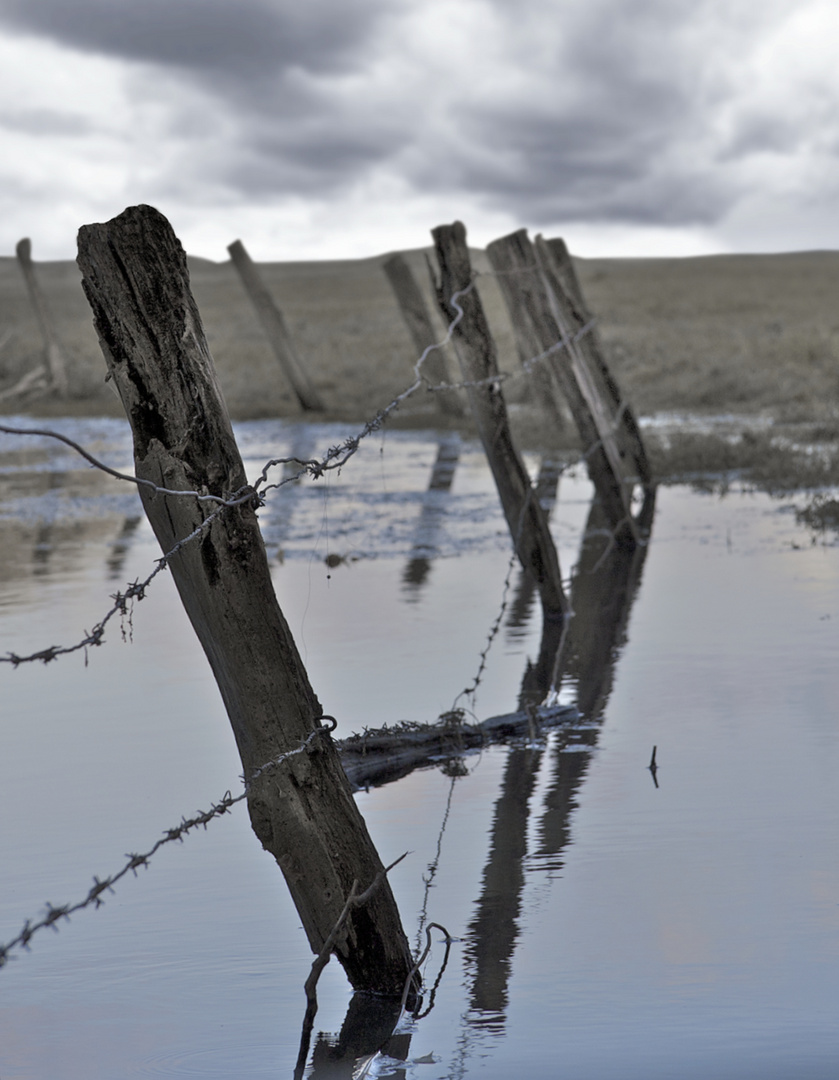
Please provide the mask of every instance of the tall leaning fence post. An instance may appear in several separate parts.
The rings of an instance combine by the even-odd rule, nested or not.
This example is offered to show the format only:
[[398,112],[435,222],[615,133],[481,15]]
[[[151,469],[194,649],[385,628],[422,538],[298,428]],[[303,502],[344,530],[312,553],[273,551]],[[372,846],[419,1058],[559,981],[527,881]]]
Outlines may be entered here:
[[[355,882],[362,891],[382,872],[382,865],[356,804],[327,727],[320,725],[322,711],[274,592],[253,500],[221,511],[196,539],[184,545],[169,563],[182,602],[211,665],[232,726],[248,785],[248,807],[254,832],[281,867],[313,951],[319,952],[337,923]],[[249,489],[189,282],[185,253],[166,219],[152,207],[137,205],[105,224],[91,224],[80,229],[78,259],[101,346],[132,428],[136,474],[160,487],[209,494],[224,499]],[[335,950],[354,989],[400,996],[413,964],[389,883],[385,880],[364,906],[352,911]],[[140,488],[145,511],[164,552],[198,529],[218,505],[189,496],[168,496]],[[308,740],[307,750],[264,768]]]
[[481,301],[472,284],[472,271],[463,223],[456,223],[432,230],[441,279],[438,288],[438,301],[446,322],[454,321],[460,308],[463,314],[453,331],[453,339],[467,389],[474,419],[490,465],[513,542],[522,567],[531,572],[538,584],[545,618],[556,621],[563,620],[568,612],[568,603],[563,590],[558,559],[546,516],[512,438],[505,401],[501,390],[495,345]]
[[68,390],[66,367],[66,360],[44,296],[36,276],[34,265],[31,255],[31,242],[28,237],[19,241],[16,247],[16,254],[27,288],[43,340],[47,369],[50,381],[50,388],[60,397],[66,397]]
[[[439,348],[431,348],[438,343],[438,337],[418,284],[404,256],[398,253],[384,261],[383,268],[396,298],[419,359],[427,349],[431,349],[422,365],[421,372],[434,386],[450,382],[443,351]],[[440,409],[445,415],[455,418],[461,418],[465,412],[455,389],[436,390]]]
[[228,246],[228,252],[254,308],[272,351],[289,382],[301,407],[308,411],[323,411],[325,405],[307,375],[304,367],[295,349],[282,314],[264,283],[257,268],[239,239]]

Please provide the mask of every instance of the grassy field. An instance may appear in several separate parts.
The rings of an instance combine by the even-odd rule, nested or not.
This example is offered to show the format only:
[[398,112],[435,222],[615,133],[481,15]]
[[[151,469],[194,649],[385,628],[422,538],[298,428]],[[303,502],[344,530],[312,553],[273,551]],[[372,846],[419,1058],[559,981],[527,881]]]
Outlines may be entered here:
[[[694,418],[734,414],[738,420],[704,430],[675,421],[652,428],[648,436],[659,472],[666,476],[743,468],[776,474],[798,445],[808,448],[796,467],[801,482],[832,482],[839,441],[839,251],[776,255],[741,255],[678,259],[576,260],[580,280],[610,364],[639,417],[687,414]],[[382,268],[383,256],[359,261],[261,264],[262,275],[282,310],[301,357],[327,405],[327,419],[363,421],[411,382],[414,351]],[[269,348],[231,264],[190,259],[192,283],[227,401],[234,418],[299,415],[297,406]],[[121,414],[121,405],[104,381],[105,369],[74,262],[38,263],[38,275],[69,361],[71,399],[36,396],[0,400],[0,411],[48,415]],[[42,360],[42,344],[15,258],[0,258],[0,395]],[[510,324],[483,252],[475,251],[472,256],[504,370],[518,370]],[[524,378],[506,384],[516,429],[530,443],[557,442]],[[404,425],[441,425],[433,396],[422,392],[401,408],[394,422]],[[436,318],[423,250],[406,253]],[[448,354],[449,371],[456,377],[456,360]]]

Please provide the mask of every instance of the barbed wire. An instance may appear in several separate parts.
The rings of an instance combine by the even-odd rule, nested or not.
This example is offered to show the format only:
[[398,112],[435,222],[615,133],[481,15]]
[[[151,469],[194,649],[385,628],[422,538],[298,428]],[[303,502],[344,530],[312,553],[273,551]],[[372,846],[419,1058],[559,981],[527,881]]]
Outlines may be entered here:
[[114,604],[98,623],[85,636],[82,640],[71,646],[51,646],[25,656],[10,652],[0,658],[0,663],[6,663],[15,668],[24,663],[40,661],[46,664],[60,656],[84,650],[86,666],[88,661],[88,648],[103,645],[105,629],[113,617],[118,614],[123,618],[131,618],[134,602],[144,599],[146,591],[153,580],[182,548],[204,532],[215,519],[231,505],[237,505],[254,497],[252,491],[240,499],[219,506],[190,533],[175,544],[172,548],[156,561],[154,570],[142,581],[136,580],[124,590],[111,595]]
[[[443,341],[427,346],[413,366],[414,381],[365,423],[357,433],[330,447],[321,458],[303,459],[294,456],[274,458],[264,463],[257,480],[226,496],[191,490],[173,490],[108,466],[70,437],[51,430],[0,425],[0,433],[23,437],[32,436],[56,439],[77,453],[93,467],[120,481],[131,483],[155,495],[191,498],[214,507],[199,525],[156,560],[147,578],[128,583],[126,588],[111,595],[112,607],[79,642],[70,646],[50,646],[25,656],[10,652],[0,660],[16,668],[23,663],[40,661],[46,664],[62,656],[84,650],[86,666],[89,649],[103,644],[107,626],[115,616],[131,621],[134,604],[144,599],[148,588],[179,551],[203,534],[222,513],[249,502],[255,509],[264,505],[267,495],[307,475],[314,481],[334,470],[339,471],[356,454],[364,439],[381,429],[391,415],[419,391],[438,392],[475,389],[529,376],[536,366],[561,350],[568,350],[595,327],[592,319],[572,336],[568,334],[542,352],[522,363],[516,372],[499,372],[478,380],[432,383],[422,370],[430,353],[447,345],[465,314],[458,301],[475,287],[477,276],[494,276],[476,273],[467,287],[454,293],[449,302],[456,314],[447,327]],[[100,908],[122,878],[147,866],[162,846],[178,841],[227,813],[247,797],[253,783],[267,771],[306,751],[318,735],[335,729],[337,722],[331,717],[320,718],[332,721],[332,728],[317,726],[299,745],[256,769],[248,779],[242,778],[244,790],[234,797],[229,789],[221,799],[163,832],[162,836],[143,853],[127,852],[125,864],[116,872],[102,879],[93,875],[93,884],[80,901],[56,906],[47,901],[43,916],[25,921],[18,935],[0,946],[0,969],[13,959],[14,949],[29,950],[32,937],[49,926],[58,933],[60,922],[89,907]],[[448,960],[452,939],[445,928],[434,922],[426,924],[428,896],[439,859],[442,836],[450,812],[454,780],[453,776],[435,858],[429,869],[418,934],[426,932],[427,944],[407,979],[400,1009],[404,1012],[409,987],[431,950],[431,928],[443,931],[447,952],[431,993],[429,1012]],[[513,537],[513,549],[504,579],[500,609],[490,629],[473,680],[454,698],[451,713],[464,713],[456,707],[463,697],[471,698],[472,707],[486,670],[489,653],[502,625],[517,556],[518,537]],[[269,483],[273,468],[297,464],[299,470]],[[378,878],[363,896],[355,897],[355,886],[347,903],[362,903],[378,883]]]
[[190,490],[177,490],[161,487],[146,479],[120,472],[100,461],[77,442],[58,432],[42,429],[15,428],[0,424],[0,432],[8,434],[25,436],[29,435],[53,438],[69,446],[96,468],[118,479],[144,487],[156,494],[176,496],[189,496],[200,502],[214,502],[226,507],[237,505],[236,496],[230,499]]
[[499,612],[489,631],[485,645],[479,656],[479,665],[476,673],[471,683],[457,694],[448,715],[458,712],[458,703],[462,697],[471,698],[472,707],[475,703],[475,694],[482,681],[487,664],[489,653],[496,637],[500,630],[507,607],[507,599],[511,583],[513,570],[517,561],[517,543],[514,543],[502,589],[502,596]]
[[[126,589],[110,595],[114,604],[97,623],[75,644],[68,646],[52,645],[25,655],[9,651],[0,660],[14,668],[29,662],[48,663],[63,655],[84,651],[87,665],[89,649],[103,644],[106,626],[116,615],[129,619],[134,603],[143,600],[151,583],[185,545],[200,536],[222,512],[250,502],[256,507],[264,505],[267,494],[308,475],[315,480],[334,470],[340,470],[356,453],[363,440],[382,428],[389,416],[403,403],[425,386],[429,392],[464,389],[498,384],[528,374],[535,365],[554,353],[567,348],[593,329],[596,320],[591,320],[574,335],[565,337],[521,365],[518,373],[500,372],[484,379],[451,383],[431,384],[422,373],[422,368],[430,352],[447,346],[465,313],[458,301],[474,289],[478,276],[496,276],[497,272],[475,272],[469,285],[453,294],[449,304],[457,313],[447,327],[443,340],[426,347],[414,365],[415,381],[368,420],[359,432],[327,450],[320,459],[301,459],[294,456],[271,459],[265,463],[255,484],[244,486],[227,497],[192,491],[163,488],[148,480],[116,470],[102,462],[71,438],[49,429],[15,428],[0,424],[0,432],[20,436],[33,435],[56,439],[77,452],[94,467],[117,479],[141,486],[153,493],[173,497],[187,497],[216,504],[215,509],[192,531],[155,562],[155,567],[145,579],[127,583]],[[272,468],[298,464],[300,469],[273,483],[267,483]]]
[[[316,737],[335,730],[337,722],[332,716],[323,716],[318,720],[319,725],[294,749],[287,751],[256,769],[248,779],[242,778],[244,790],[234,797],[229,790],[206,811],[200,811],[189,818],[184,817],[178,825],[164,830],[163,835],[145,853],[126,853],[126,862],[119,871],[103,879],[94,875],[93,884],[84,899],[74,903],[57,906],[46,902],[46,913],[38,920],[27,919],[18,935],[0,946],[0,969],[12,959],[10,953],[18,946],[28,951],[30,939],[39,931],[49,927],[58,930],[58,922],[90,906],[97,909],[104,904],[103,896],[105,892],[113,893],[113,886],[131,871],[136,878],[139,867],[147,868],[151,859],[163,846],[176,841],[183,842],[184,836],[201,826],[205,829],[211,821],[229,812],[232,807],[246,799],[254,782],[268,770],[276,767],[287,760],[306,751]],[[332,720],[332,727],[322,726],[322,720]]]

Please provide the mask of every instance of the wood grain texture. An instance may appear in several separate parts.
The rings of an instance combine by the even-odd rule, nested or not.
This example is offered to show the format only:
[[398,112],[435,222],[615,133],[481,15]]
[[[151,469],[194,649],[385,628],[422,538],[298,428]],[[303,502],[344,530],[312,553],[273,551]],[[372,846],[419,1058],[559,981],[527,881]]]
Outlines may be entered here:
[[[84,226],[79,233],[79,264],[105,358],[132,426],[137,475],[171,489],[200,491],[224,497],[244,489],[245,475],[191,291],[184,253],[167,220],[151,207],[131,207],[109,223]],[[218,516],[199,539],[186,545],[169,563],[185,609],[208,658],[226,706],[246,776],[299,744],[316,728],[322,712],[273,589],[254,505],[245,503]],[[335,924],[355,880],[365,889],[382,868],[331,740],[325,733],[312,740],[311,750],[264,772],[251,786],[248,805],[254,832],[281,866],[313,951],[318,952]],[[337,953],[354,988],[400,995],[412,962],[391,890],[386,881],[366,905],[353,913]],[[163,552],[197,528],[214,509],[192,497],[172,497],[141,492],[145,509]]]

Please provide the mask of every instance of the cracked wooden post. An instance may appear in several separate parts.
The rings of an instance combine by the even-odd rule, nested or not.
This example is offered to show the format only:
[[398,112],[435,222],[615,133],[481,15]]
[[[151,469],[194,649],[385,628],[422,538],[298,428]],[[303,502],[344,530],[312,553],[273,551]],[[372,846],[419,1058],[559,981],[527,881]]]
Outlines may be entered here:
[[651,487],[650,472],[640,435],[627,402],[622,397],[592,334],[591,319],[583,303],[581,290],[566,250],[554,243],[549,247],[539,236],[534,247],[523,228],[488,245],[487,255],[499,277],[521,352],[540,357],[539,366],[550,372],[554,385],[568,404],[581,438],[588,472],[618,542],[631,548],[641,539],[632,506],[633,487],[639,483],[647,496]]
[[[405,258],[397,253],[389,258],[382,266],[388,279],[411,337],[418,358],[431,346],[436,345],[439,340],[418,284]],[[433,386],[451,382],[442,348],[434,348],[428,353],[420,371]],[[456,390],[438,390],[436,394],[440,409],[445,415],[455,418],[463,418],[464,410]]]
[[301,407],[308,411],[323,411],[324,405],[307,374],[297,354],[280,310],[264,283],[257,268],[239,239],[228,246],[228,251],[261,324],[273,352],[289,382]]
[[66,359],[51,318],[44,296],[37,279],[31,254],[31,242],[28,237],[19,241],[16,247],[16,254],[27,288],[43,340],[47,371],[49,375],[50,387],[60,398],[67,397],[68,385],[66,369]]
[[438,301],[446,322],[450,323],[458,315],[452,299],[456,293],[462,293],[455,302],[463,311],[463,317],[454,329],[453,339],[465,382],[476,384],[467,387],[473,415],[485,450],[516,551],[523,567],[531,572],[538,584],[545,618],[560,619],[567,615],[568,605],[562,586],[558,559],[546,516],[536,496],[528,474],[513,442],[505,403],[499,382],[492,380],[499,375],[495,345],[479,296],[474,288],[467,292],[473,280],[464,224],[456,222],[432,230],[441,276],[438,292]]
[[[167,220],[152,207],[131,207],[110,222],[82,227],[79,234],[79,263],[102,349],[133,430],[136,474],[170,489],[193,490],[225,497],[244,489],[246,478],[189,283],[185,255]],[[187,613],[209,660],[230,719],[246,777],[254,777],[260,767],[301,744],[318,729],[322,711],[275,596],[253,502],[247,502],[216,517],[199,538],[185,545],[169,564]],[[282,869],[313,951],[319,952],[340,915],[355,881],[364,890],[383,868],[326,729],[320,729],[305,751],[261,772],[249,787],[248,805],[254,832]],[[391,889],[386,880],[364,906],[353,911],[335,950],[354,988],[399,996],[413,964]],[[191,497],[150,494],[141,488],[144,508],[164,552],[201,525],[214,507]]]

